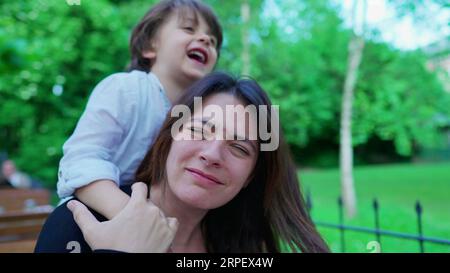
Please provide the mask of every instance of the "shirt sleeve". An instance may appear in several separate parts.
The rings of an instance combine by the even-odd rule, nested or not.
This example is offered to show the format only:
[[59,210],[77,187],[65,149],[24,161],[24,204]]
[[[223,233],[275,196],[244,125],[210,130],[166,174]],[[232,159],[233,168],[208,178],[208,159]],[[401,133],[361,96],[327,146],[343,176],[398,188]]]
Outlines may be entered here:
[[59,165],[57,191],[60,198],[64,198],[72,195],[76,189],[86,185],[96,180],[105,179],[111,180],[118,184],[120,179],[120,170],[113,161],[114,153],[119,147],[122,140],[129,130],[129,126],[132,122],[131,108],[134,101],[133,93],[125,90],[120,74],[114,74],[101,81],[95,88],[90,97],[85,110],[79,121],[73,134],[66,142],[63,147],[63,156]]

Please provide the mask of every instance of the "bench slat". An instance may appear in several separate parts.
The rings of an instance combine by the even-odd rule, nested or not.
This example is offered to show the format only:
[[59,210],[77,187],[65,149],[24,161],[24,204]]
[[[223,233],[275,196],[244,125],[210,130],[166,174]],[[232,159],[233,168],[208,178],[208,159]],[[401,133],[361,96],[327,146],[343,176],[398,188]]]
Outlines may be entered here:
[[[38,237],[43,225],[53,209],[49,204],[50,194],[48,190],[42,189],[37,190],[19,189],[1,189],[0,192],[0,253],[28,253],[33,252]],[[27,204],[34,206],[26,208]],[[26,201],[30,199],[34,200],[32,202]]]
[[34,240],[27,240],[11,242],[4,242],[0,243],[0,253],[33,253],[37,240],[33,239]]
[[26,200],[31,199],[36,206],[40,206],[49,204],[50,200],[50,192],[45,189],[0,189],[0,206],[5,212],[12,211],[19,211],[25,209],[26,204]]

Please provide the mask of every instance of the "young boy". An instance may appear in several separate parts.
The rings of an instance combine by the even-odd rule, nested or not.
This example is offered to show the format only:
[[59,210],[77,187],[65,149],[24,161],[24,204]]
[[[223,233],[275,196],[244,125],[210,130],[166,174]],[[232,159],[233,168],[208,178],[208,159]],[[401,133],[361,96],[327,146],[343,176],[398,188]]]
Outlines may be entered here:
[[64,154],[59,166],[57,190],[61,199],[75,195],[84,203],[109,219],[113,218],[128,202],[129,196],[121,191],[117,186],[133,183],[134,174],[149,147],[153,142],[172,103],[180,96],[187,87],[213,70],[217,60],[222,41],[222,30],[217,18],[210,8],[197,0],[170,0],[162,1],[154,6],[134,29],[130,40],[131,58],[130,72],[113,74],[99,83],[94,90],[72,136],[65,143],[63,149]]

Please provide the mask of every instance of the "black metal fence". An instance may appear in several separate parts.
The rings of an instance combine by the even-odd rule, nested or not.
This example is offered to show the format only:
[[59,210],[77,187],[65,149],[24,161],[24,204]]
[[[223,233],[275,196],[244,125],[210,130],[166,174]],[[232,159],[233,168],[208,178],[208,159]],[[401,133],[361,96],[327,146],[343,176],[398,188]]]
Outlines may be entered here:
[[[319,221],[313,221],[317,226],[338,229],[340,234],[340,240],[341,252],[346,252],[345,235],[345,231],[353,231],[365,233],[374,234],[376,242],[381,246],[381,238],[382,236],[398,238],[408,240],[414,240],[418,242],[419,249],[421,253],[425,252],[424,242],[450,246],[450,240],[446,239],[429,237],[424,236],[422,227],[423,225],[422,215],[423,211],[421,203],[418,200],[415,205],[415,210],[417,217],[417,235],[410,234],[380,229],[379,201],[375,198],[372,203],[372,207],[374,212],[374,228],[362,227],[346,225],[344,223],[344,209],[342,199],[340,196],[337,201],[338,206],[339,222],[338,224]],[[310,191],[307,191],[306,204],[310,212],[312,209],[313,205]],[[381,248],[379,250],[381,253]]]

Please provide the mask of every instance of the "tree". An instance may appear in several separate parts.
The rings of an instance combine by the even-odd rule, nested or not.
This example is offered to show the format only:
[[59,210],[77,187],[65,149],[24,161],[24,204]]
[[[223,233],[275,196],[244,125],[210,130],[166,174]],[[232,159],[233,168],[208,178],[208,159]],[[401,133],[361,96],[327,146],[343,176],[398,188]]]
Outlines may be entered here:
[[[362,57],[365,41],[364,35],[366,11],[366,0],[363,1],[363,9],[362,20],[358,23],[356,18],[358,5],[358,1],[354,0],[352,11],[352,15],[353,35],[348,47],[348,57],[347,72],[344,87],[341,116],[340,151],[341,190],[343,199],[343,203],[347,214],[350,217],[354,217],[356,213],[356,196],[354,187],[353,170],[353,154],[352,131],[352,127],[351,123],[352,119],[352,114],[354,90],[357,79],[358,72]],[[361,31],[360,34],[356,32]]]
[[249,38],[249,34],[248,30],[249,28],[250,10],[250,6],[247,0],[244,0],[241,4],[241,12],[242,22],[243,24],[241,37],[242,41],[242,62],[243,64],[241,73],[244,75],[250,75],[250,61],[249,42],[250,44]]
[[254,75],[255,66],[251,61],[254,55],[253,46],[258,38],[259,27],[261,23],[261,19],[258,15],[260,14],[263,7],[264,1],[258,0],[244,0],[246,1],[234,0],[225,1],[217,0],[207,0],[206,2],[211,5],[216,13],[217,13],[224,30],[224,40],[221,52],[221,56],[219,61],[218,68],[223,69],[238,75]]
[[[384,43],[368,41],[366,48],[360,73],[360,80],[357,84],[358,92],[355,99],[355,110],[354,145],[360,145],[365,143],[374,136],[384,141],[392,141],[398,154],[405,157],[411,157],[420,148],[441,146],[443,141],[440,135],[441,128],[449,125],[444,122],[448,119],[450,112],[450,95],[445,92],[443,84],[439,82],[438,73],[429,71],[426,67],[427,57],[420,49],[412,51],[402,51]],[[437,28],[440,22],[433,20],[445,7],[445,3],[439,0],[425,1],[407,0],[403,1],[391,0],[390,4],[397,12],[399,16],[409,15],[416,19],[418,25]]]
[[[23,170],[46,182],[48,187],[55,187],[58,162],[62,155],[62,144],[71,134],[93,88],[101,79],[112,73],[123,71],[129,59],[128,40],[132,28],[156,0],[137,0],[127,1],[111,0],[83,1],[81,6],[69,6],[63,1],[19,1],[8,0],[0,2],[0,118],[0,150],[7,151]],[[244,63],[243,52],[248,52],[248,74],[256,79],[269,94],[274,104],[280,105],[280,119],[286,137],[298,162],[312,166],[338,166],[338,159],[342,90],[346,76],[348,45],[353,32],[345,27],[337,11],[339,7],[334,0],[246,0],[251,14],[245,27],[247,47],[244,51],[243,24],[241,9],[242,1],[207,0],[218,14],[223,26],[225,37],[218,68],[237,74],[243,73]],[[376,42],[376,31],[371,31],[372,39],[366,40],[354,94],[352,122],[352,143],[356,149],[367,147],[375,137],[385,143],[394,143],[395,153],[407,157],[414,155],[415,147],[436,145],[443,119],[450,117],[450,96],[445,92],[435,73],[428,71],[425,66],[426,58],[421,52],[404,52],[382,42]]]

